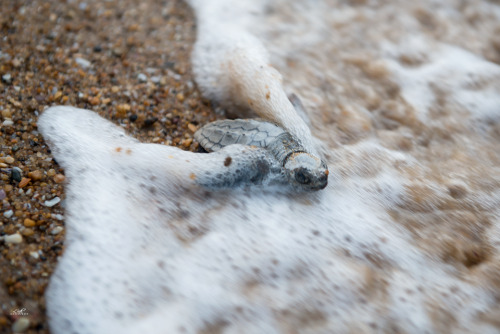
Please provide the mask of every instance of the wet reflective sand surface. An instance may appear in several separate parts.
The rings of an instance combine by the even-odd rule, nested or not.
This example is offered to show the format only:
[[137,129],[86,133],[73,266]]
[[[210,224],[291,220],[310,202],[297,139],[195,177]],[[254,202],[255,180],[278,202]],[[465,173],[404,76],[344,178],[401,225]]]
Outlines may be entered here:
[[[225,155],[202,155],[164,146],[139,144],[90,112],[48,110],[39,127],[69,177],[68,247],[47,295],[54,333],[79,328],[81,332],[148,332],[307,333],[415,333],[430,332],[445,333],[496,332],[498,328],[500,273],[499,241],[500,163],[500,99],[499,6],[495,2],[429,1],[412,4],[402,1],[248,2],[230,6],[223,1],[201,2],[191,1],[198,16],[199,49],[194,58],[194,75],[201,91],[229,108],[254,107],[258,112],[279,122],[326,158],[330,171],[328,188],[314,194],[300,194],[278,187],[254,186],[210,192],[195,182],[227,170]],[[306,121],[295,121],[282,97],[292,93],[300,95],[307,114]],[[247,153],[235,147],[225,152],[233,161],[244,161]],[[266,67],[262,72],[252,65],[267,59],[278,72]],[[241,53],[254,44],[256,53]],[[281,90],[277,72],[282,74],[284,94]],[[309,124],[310,135],[300,124]]]

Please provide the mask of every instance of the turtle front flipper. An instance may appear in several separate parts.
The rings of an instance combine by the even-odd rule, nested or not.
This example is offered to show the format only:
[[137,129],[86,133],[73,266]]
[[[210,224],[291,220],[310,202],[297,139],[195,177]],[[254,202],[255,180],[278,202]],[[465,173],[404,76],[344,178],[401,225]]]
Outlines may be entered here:
[[268,151],[262,148],[252,147],[237,145],[231,145],[211,154],[202,154],[198,157],[199,163],[193,177],[196,183],[210,190],[225,189],[256,185],[262,185],[283,184],[288,182],[287,177],[282,171],[281,167]]
[[263,120],[247,119],[237,119],[235,120],[225,120],[217,121],[207,124],[196,132],[194,137],[206,151],[211,152],[219,151],[222,148],[230,145],[237,144],[255,146],[265,148],[269,146],[276,138],[285,132],[283,129],[272,123]]

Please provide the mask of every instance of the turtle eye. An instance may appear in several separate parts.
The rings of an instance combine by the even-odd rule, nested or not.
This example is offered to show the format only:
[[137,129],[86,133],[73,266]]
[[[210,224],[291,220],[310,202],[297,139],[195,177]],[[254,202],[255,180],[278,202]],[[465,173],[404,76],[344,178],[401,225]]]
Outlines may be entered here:
[[295,178],[298,183],[303,184],[309,184],[311,181],[309,173],[303,168],[300,168],[295,174]]

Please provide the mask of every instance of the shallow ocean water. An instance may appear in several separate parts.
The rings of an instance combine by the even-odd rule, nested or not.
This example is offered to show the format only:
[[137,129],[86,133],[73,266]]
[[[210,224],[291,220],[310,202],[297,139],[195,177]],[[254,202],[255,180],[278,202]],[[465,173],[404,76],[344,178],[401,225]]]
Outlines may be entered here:
[[[246,161],[245,148],[233,147],[219,154],[203,155],[160,145],[140,144],[118,128],[90,112],[63,107],[45,111],[39,126],[69,178],[67,206],[67,248],[48,290],[48,311],[52,332],[107,333],[111,332],[194,333],[325,333],[374,332],[439,333],[498,332],[500,286],[499,226],[500,182],[500,40],[500,6],[492,1],[423,1],[416,4],[399,1],[238,1],[192,1],[198,22],[198,41],[193,54],[193,70],[201,92],[234,114],[247,115],[247,109],[278,123],[300,138],[309,149],[325,157],[330,169],[329,186],[321,192],[299,194],[278,186],[256,186],[210,191],[198,184],[210,171],[224,173],[224,160],[231,155],[235,168]],[[305,105],[306,117],[296,114],[285,96],[292,93],[299,95]]]

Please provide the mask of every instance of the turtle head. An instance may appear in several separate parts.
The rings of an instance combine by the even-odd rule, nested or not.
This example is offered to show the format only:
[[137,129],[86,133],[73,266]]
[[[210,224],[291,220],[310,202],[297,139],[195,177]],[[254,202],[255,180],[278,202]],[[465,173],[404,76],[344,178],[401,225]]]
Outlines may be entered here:
[[302,152],[297,152],[290,155],[285,162],[284,167],[292,184],[297,185],[303,189],[312,191],[324,189],[327,186],[329,173],[327,165],[320,159],[308,153]]

